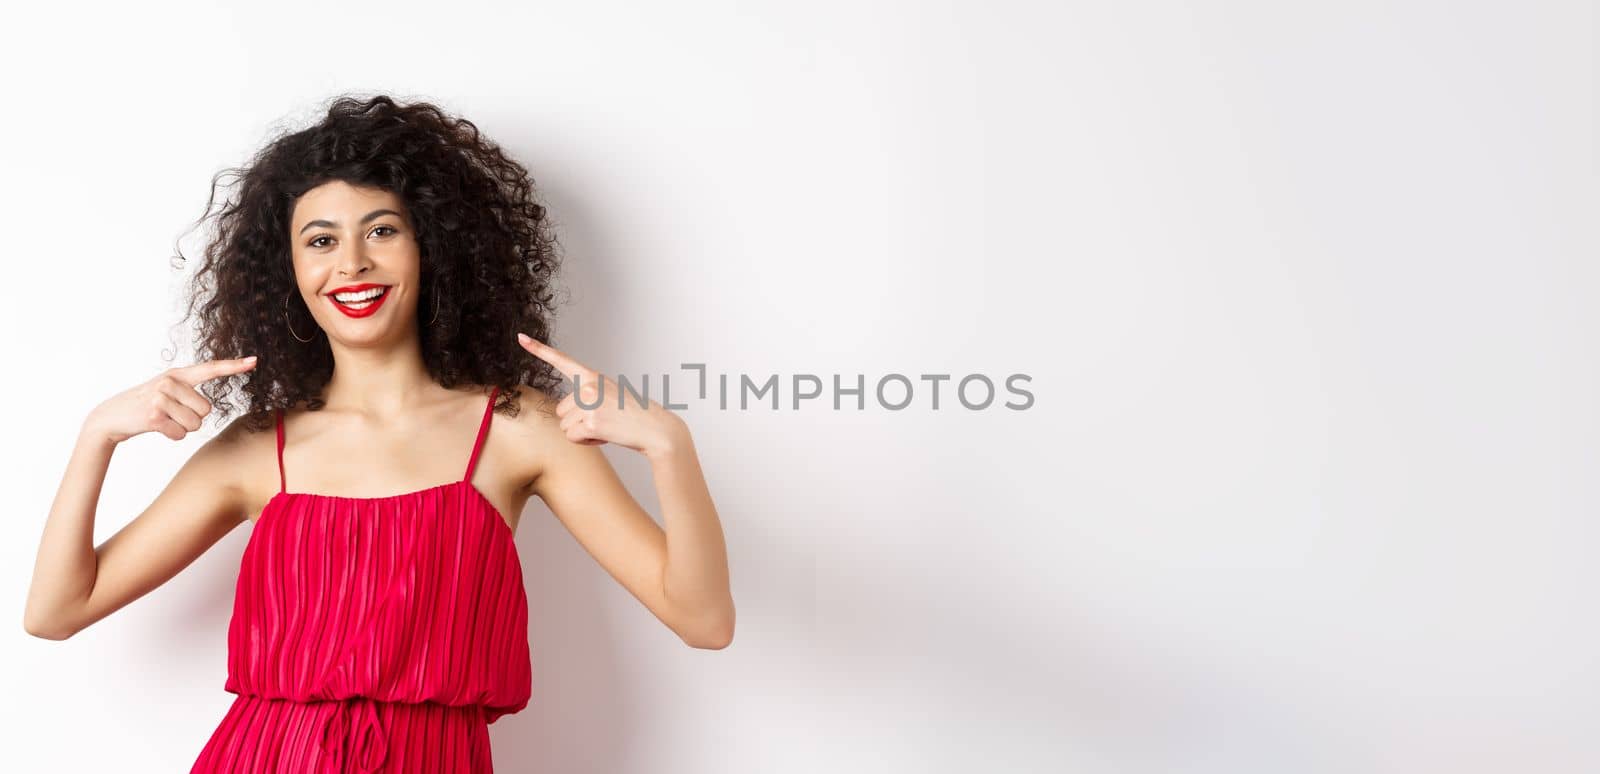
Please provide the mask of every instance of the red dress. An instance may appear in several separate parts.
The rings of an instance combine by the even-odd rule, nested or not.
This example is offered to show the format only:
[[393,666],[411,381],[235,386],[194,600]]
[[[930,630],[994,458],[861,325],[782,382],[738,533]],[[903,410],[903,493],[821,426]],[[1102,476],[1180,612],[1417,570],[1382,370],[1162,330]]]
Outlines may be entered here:
[[527,706],[532,690],[526,597],[513,532],[492,503],[470,481],[492,417],[497,389],[491,391],[463,479],[394,496],[368,498],[288,492],[283,474],[283,413],[276,420],[280,489],[260,512],[243,552],[228,640],[228,675],[224,690],[238,695],[192,766],[191,773],[493,772],[487,724]]

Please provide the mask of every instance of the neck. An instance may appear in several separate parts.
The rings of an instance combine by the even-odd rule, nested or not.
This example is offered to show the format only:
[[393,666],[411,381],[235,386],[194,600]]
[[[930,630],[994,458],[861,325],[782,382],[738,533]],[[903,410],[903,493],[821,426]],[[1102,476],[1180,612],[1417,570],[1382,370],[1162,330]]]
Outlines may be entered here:
[[420,348],[420,341],[412,337],[406,345],[382,347],[368,347],[330,342],[334,361],[333,372],[324,390],[324,401],[328,409],[349,411],[381,417],[398,415],[407,412],[433,395],[440,387],[427,372]]

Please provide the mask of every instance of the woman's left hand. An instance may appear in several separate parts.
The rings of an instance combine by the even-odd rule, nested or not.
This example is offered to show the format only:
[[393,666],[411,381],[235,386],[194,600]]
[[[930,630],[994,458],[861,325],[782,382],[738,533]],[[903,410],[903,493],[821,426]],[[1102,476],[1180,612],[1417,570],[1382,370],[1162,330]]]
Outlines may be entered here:
[[[687,429],[681,418],[655,401],[646,399],[648,405],[640,405],[636,397],[623,392],[615,381],[582,364],[559,350],[520,332],[516,335],[520,345],[531,354],[548,363],[565,376],[569,383],[576,379],[578,389],[559,400],[556,411],[562,429],[570,441],[587,445],[600,445],[610,442],[647,454],[671,449]],[[591,408],[581,406],[576,402],[579,395]]]

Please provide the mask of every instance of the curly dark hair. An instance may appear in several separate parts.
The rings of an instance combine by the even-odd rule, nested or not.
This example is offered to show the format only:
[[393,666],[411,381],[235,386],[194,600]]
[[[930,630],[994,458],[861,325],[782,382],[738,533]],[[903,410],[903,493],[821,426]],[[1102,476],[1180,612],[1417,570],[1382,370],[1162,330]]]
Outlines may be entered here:
[[[214,231],[190,284],[188,305],[180,323],[194,317],[196,361],[259,355],[258,365],[249,371],[199,386],[223,418],[235,408],[228,398],[236,389],[242,396],[245,425],[255,431],[271,426],[273,410],[304,403],[310,411],[324,407],[322,392],[334,369],[331,348],[319,326],[308,344],[292,336],[285,320],[285,298],[291,319],[306,320],[311,314],[296,289],[289,236],[291,212],[298,197],[318,185],[337,180],[361,187],[381,188],[401,197],[411,212],[422,262],[420,298],[436,296],[437,318],[429,325],[421,317],[434,318],[434,304],[419,303],[420,346],[430,375],[445,388],[462,384],[499,385],[502,395],[496,409],[517,413],[517,385],[525,384],[554,397],[562,381],[560,373],[520,348],[511,333],[518,330],[549,343],[558,266],[557,241],[527,170],[464,118],[453,117],[429,102],[398,103],[384,94],[364,99],[344,94],[330,99],[323,118],[311,127],[274,137],[243,166],[224,169],[215,175],[205,211],[195,226],[214,219]],[[218,206],[218,185],[230,176],[236,184]],[[186,258],[176,249],[179,269]]]

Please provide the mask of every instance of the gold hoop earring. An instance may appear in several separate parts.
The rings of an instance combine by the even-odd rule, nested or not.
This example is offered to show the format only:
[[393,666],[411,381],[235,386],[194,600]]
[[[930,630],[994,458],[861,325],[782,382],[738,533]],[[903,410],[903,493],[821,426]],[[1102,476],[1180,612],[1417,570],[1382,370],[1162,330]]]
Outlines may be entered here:
[[303,343],[307,343],[313,340],[315,336],[308,338],[303,338],[299,337],[297,332],[295,331],[289,318],[288,305],[289,295],[286,294],[284,302],[284,315],[287,326],[295,338]]
[[432,325],[436,322],[438,314],[440,300],[437,285],[433,289],[433,294],[435,298],[435,306],[433,316],[428,325]]

